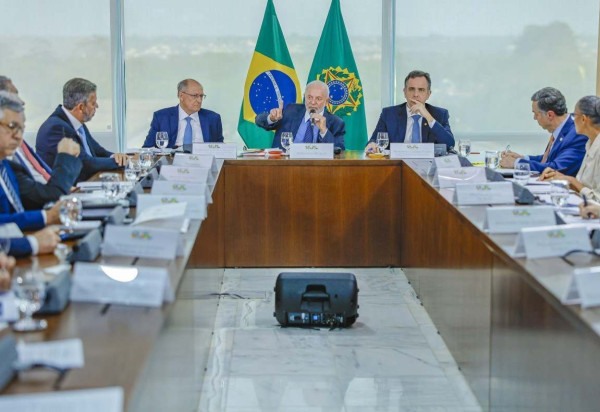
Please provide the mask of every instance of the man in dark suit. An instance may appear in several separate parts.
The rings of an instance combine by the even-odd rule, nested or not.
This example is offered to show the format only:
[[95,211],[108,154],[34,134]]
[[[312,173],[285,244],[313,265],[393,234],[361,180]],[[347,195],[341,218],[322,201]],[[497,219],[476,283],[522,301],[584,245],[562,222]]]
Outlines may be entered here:
[[[59,204],[48,210],[25,211],[20,200],[19,186],[10,164],[6,158],[12,155],[23,139],[24,121],[23,105],[16,95],[0,90],[0,224],[9,223],[16,223],[21,230],[34,230],[42,228],[47,224],[54,224],[59,222]],[[46,228],[24,238],[11,239],[11,245],[10,254],[17,255],[44,253],[49,253],[53,251],[59,240],[56,230],[51,228]]]
[[58,142],[64,137],[72,138],[81,145],[80,158],[84,166],[77,180],[84,180],[99,171],[116,169],[127,164],[128,158],[126,154],[112,153],[101,146],[91,135],[85,123],[92,119],[98,107],[96,89],[96,85],[85,79],[75,78],[68,81],[63,88],[63,106],[59,105],[46,121],[41,126],[36,137],[36,148],[37,152],[47,164],[54,164],[57,152]]
[[570,176],[576,176],[585,155],[586,150],[585,146],[588,140],[587,136],[576,133],[574,121],[568,112],[565,97],[559,90],[551,87],[544,87],[531,96],[533,117],[543,129],[551,133],[545,152],[540,155],[522,155],[513,151],[503,152],[500,162],[501,167],[508,168],[513,168],[520,163],[529,163],[531,171],[543,172],[548,167]]
[[407,102],[396,106],[384,108],[374,131],[366,147],[366,151],[375,151],[377,147],[376,141],[378,132],[388,132],[389,143],[427,143],[446,144],[448,150],[455,146],[455,141],[449,123],[449,112],[445,109],[425,103],[431,95],[431,79],[429,73],[416,70],[410,72],[406,77],[403,91]]
[[178,83],[177,89],[179,101],[179,105],[159,110],[154,113],[149,132],[142,147],[156,147],[156,133],[162,131],[168,134],[168,148],[174,148],[195,143],[224,142],[221,118],[218,113],[202,108],[202,104],[206,98],[203,87],[200,83],[193,79],[185,79]]
[[305,104],[290,104],[284,108],[280,104],[278,108],[271,109],[269,113],[262,113],[256,116],[255,124],[267,130],[276,130],[272,146],[281,148],[281,132],[291,132],[295,135],[293,143],[333,143],[335,148],[344,149],[345,123],[339,117],[328,112],[325,107],[329,100],[329,89],[326,83],[316,80],[307,84],[305,91]]

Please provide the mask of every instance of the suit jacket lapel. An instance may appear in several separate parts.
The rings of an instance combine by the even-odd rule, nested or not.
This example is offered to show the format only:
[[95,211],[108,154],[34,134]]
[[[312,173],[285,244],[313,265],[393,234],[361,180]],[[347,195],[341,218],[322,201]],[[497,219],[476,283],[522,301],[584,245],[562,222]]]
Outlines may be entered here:
[[407,114],[406,103],[399,105],[399,124],[397,129],[398,131],[398,137],[397,141],[391,140],[397,143],[403,143],[405,139],[406,134],[407,122]]
[[202,132],[204,142],[210,142],[210,138],[208,121],[206,116],[206,112],[205,112],[201,109],[198,113],[198,115]]
[[298,105],[296,110],[299,112],[296,117],[292,119],[291,128],[292,133],[297,134],[299,128],[302,123],[304,118],[304,114],[306,110],[304,105]]
[[174,132],[169,134],[169,147],[175,147],[176,142],[178,133],[179,117],[178,119],[179,111],[179,106],[175,106],[171,112],[169,116],[169,129]]
[[574,127],[573,121],[570,119],[568,119],[558,136],[557,135],[548,156],[548,161],[554,160],[555,154],[562,146],[563,139],[570,131],[572,127]]

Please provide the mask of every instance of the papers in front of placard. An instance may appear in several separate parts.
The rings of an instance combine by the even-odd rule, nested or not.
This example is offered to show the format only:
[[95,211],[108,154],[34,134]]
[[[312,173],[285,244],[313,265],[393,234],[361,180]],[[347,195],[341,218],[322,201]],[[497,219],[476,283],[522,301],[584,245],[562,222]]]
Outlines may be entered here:
[[572,224],[572,225],[549,226],[530,228],[523,228],[518,235],[514,253],[514,257],[526,257],[529,259],[564,256],[567,252],[574,250],[591,251],[592,249],[587,229],[585,225]]
[[216,175],[218,172],[218,168],[215,160],[215,156],[211,154],[197,154],[177,153],[173,159],[173,165],[178,166],[183,166],[208,168]]
[[497,206],[486,208],[486,216],[483,228],[491,233],[518,233],[523,227],[530,227],[549,226],[556,225],[556,216],[553,207],[547,206]]
[[123,412],[124,394],[122,387],[105,388],[65,391],[19,395],[3,395],[0,399],[0,410],[5,411],[20,411],[53,412],[59,411],[64,412]]
[[168,229],[150,227],[143,225],[138,226],[132,225],[128,226],[106,225],[102,248],[102,256],[109,256],[152,257],[163,259],[174,259],[178,250],[180,243],[180,230],[183,224],[183,219],[178,224]]
[[187,206],[185,203],[172,203],[162,204],[163,203],[141,208],[144,210],[137,210],[136,218],[132,225],[133,226],[145,226],[157,228],[171,228],[180,227],[185,219],[185,215]]
[[174,165],[162,165],[160,172],[160,177],[165,180],[172,181],[195,183],[203,183],[211,185],[214,185],[216,181],[214,174],[212,173],[211,169],[204,167],[178,166]]
[[486,182],[484,183],[457,183],[455,189],[454,200],[457,205],[474,205],[497,204],[514,204],[514,196],[513,187],[511,182]]
[[38,364],[47,365],[62,369],[82,368],[84,365],[84,360],[83,345],[81,339],[67,339],[54,341],[25,343],[20,340],[16,347],[20,366],[25,367],[29,365]]
[[581,304],[582,308],[585,309],[592,307],[600,306],[600,267],[589,267],[591,268],[575,269],[568,289],[562,300],[563,303],[568,304]]
[[19,315],[16,298],[12,291],[8,291],[0,294],[0,322],[11,322],[15,321],[19,319]]
[[433,176],[438,169],[457,169],[462,167],[458,155],[448,155],[446,156],[435,157],[432,162],[431,167],[428,174]]
[[71,301],[106,303],[140,306],[157,307],[161,306],[163,302],[171,302],[175,298],[167,267],[123,266],[82,262],[76,262],[74,268],[74,274],[72,282]]
[[210,188],[207,184],[197,183],[178,182],[174,181],[157,180],[154,183],[151,190],[151,194],[156,195],[190,195],[195,196],[202,195],[206,198],[208,203],[212,204],[212,197]]
[[434,174],[433,185],[440,188],[449,188],[454,187],[458,183],[481,183],[488,182],[484,168],[474,167],[457,167],[455,168],[438,168]]
[[235,159],[237,156],[237,147],[235,144],[217,143],[202,143],[200,144],[193,144],[192,149],[192,154],[207,154],[214,155],[215,158],[224,159]]
[[390,159],[434,159],[434,143],[390,143]]
[[333,143],[292,143],[290,146],[290,159],[334,159]]
[[160,205],[182,204],[186,204],[185,213],[185,217],[192,219],[205,219],[207,214],[207,199],[202,195],[195,196],[187,195],[166,195],[144,194],[139,196],[138,194],[136,211],[143,215],[146,210],[152,207]]
[[22,232],[16,223],[8,223],[0,225],[0,238],[19,238],[24,236]]

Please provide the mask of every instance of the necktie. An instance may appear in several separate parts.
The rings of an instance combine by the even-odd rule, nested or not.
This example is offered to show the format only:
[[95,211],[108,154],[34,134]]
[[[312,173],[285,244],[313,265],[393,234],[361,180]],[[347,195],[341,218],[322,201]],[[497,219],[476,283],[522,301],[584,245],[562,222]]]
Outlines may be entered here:
[[555,139],[553,135],[554,134],[551,134],[547,147],[541,161],[541,163],[546,163],[548,159],[549,154],[553,145],[554,139]]
[[10,202],[17,213],[25,212],[19,196],[14,187],[8,175],[5,164],[2,162],[0,162],[0,176],[4,183],[8,193],[7,194]]
[[44,178],[47,183],[50,179],[50,175],[44,167],[40,163],[30,150],[27,144],[23,142],[21,145],[21,149],[26,158],[35,170]]
[[413,120],[413,125],[411,138],[411,142],[414,143],[421,143],[420,128],[419,121],[421,117],[421,115],[417,114],[411,116]]
[[188,116],[185,119],[187,123],[184,131],[183,142],[184,145],[191,145],[193,142],[193,137],[191,123],[192,118]]
[[313,143],[313,126],[311,122],[311,118],[307,119],[307,127],[304,135],[303,142],[306,143]]
[[77,131],[81,139],[84,150],[88,155],[93,157],[87,141],[85,130],[83,125],[81,125]]

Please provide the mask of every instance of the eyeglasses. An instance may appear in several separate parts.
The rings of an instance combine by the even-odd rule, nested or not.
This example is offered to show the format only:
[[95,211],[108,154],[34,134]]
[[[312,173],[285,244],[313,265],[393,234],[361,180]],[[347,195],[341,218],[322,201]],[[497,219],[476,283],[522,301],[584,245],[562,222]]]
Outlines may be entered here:
[[181,92],[195,99],[203,100],[208,96],[205,94],[191,94],[183,91]]
[[9,123],[1,122],[0,120],[0,125],[6,128],[13,134],[19,134],[23,133],[24,129],[24,126],[23,126],[18,123],[14,121]]

